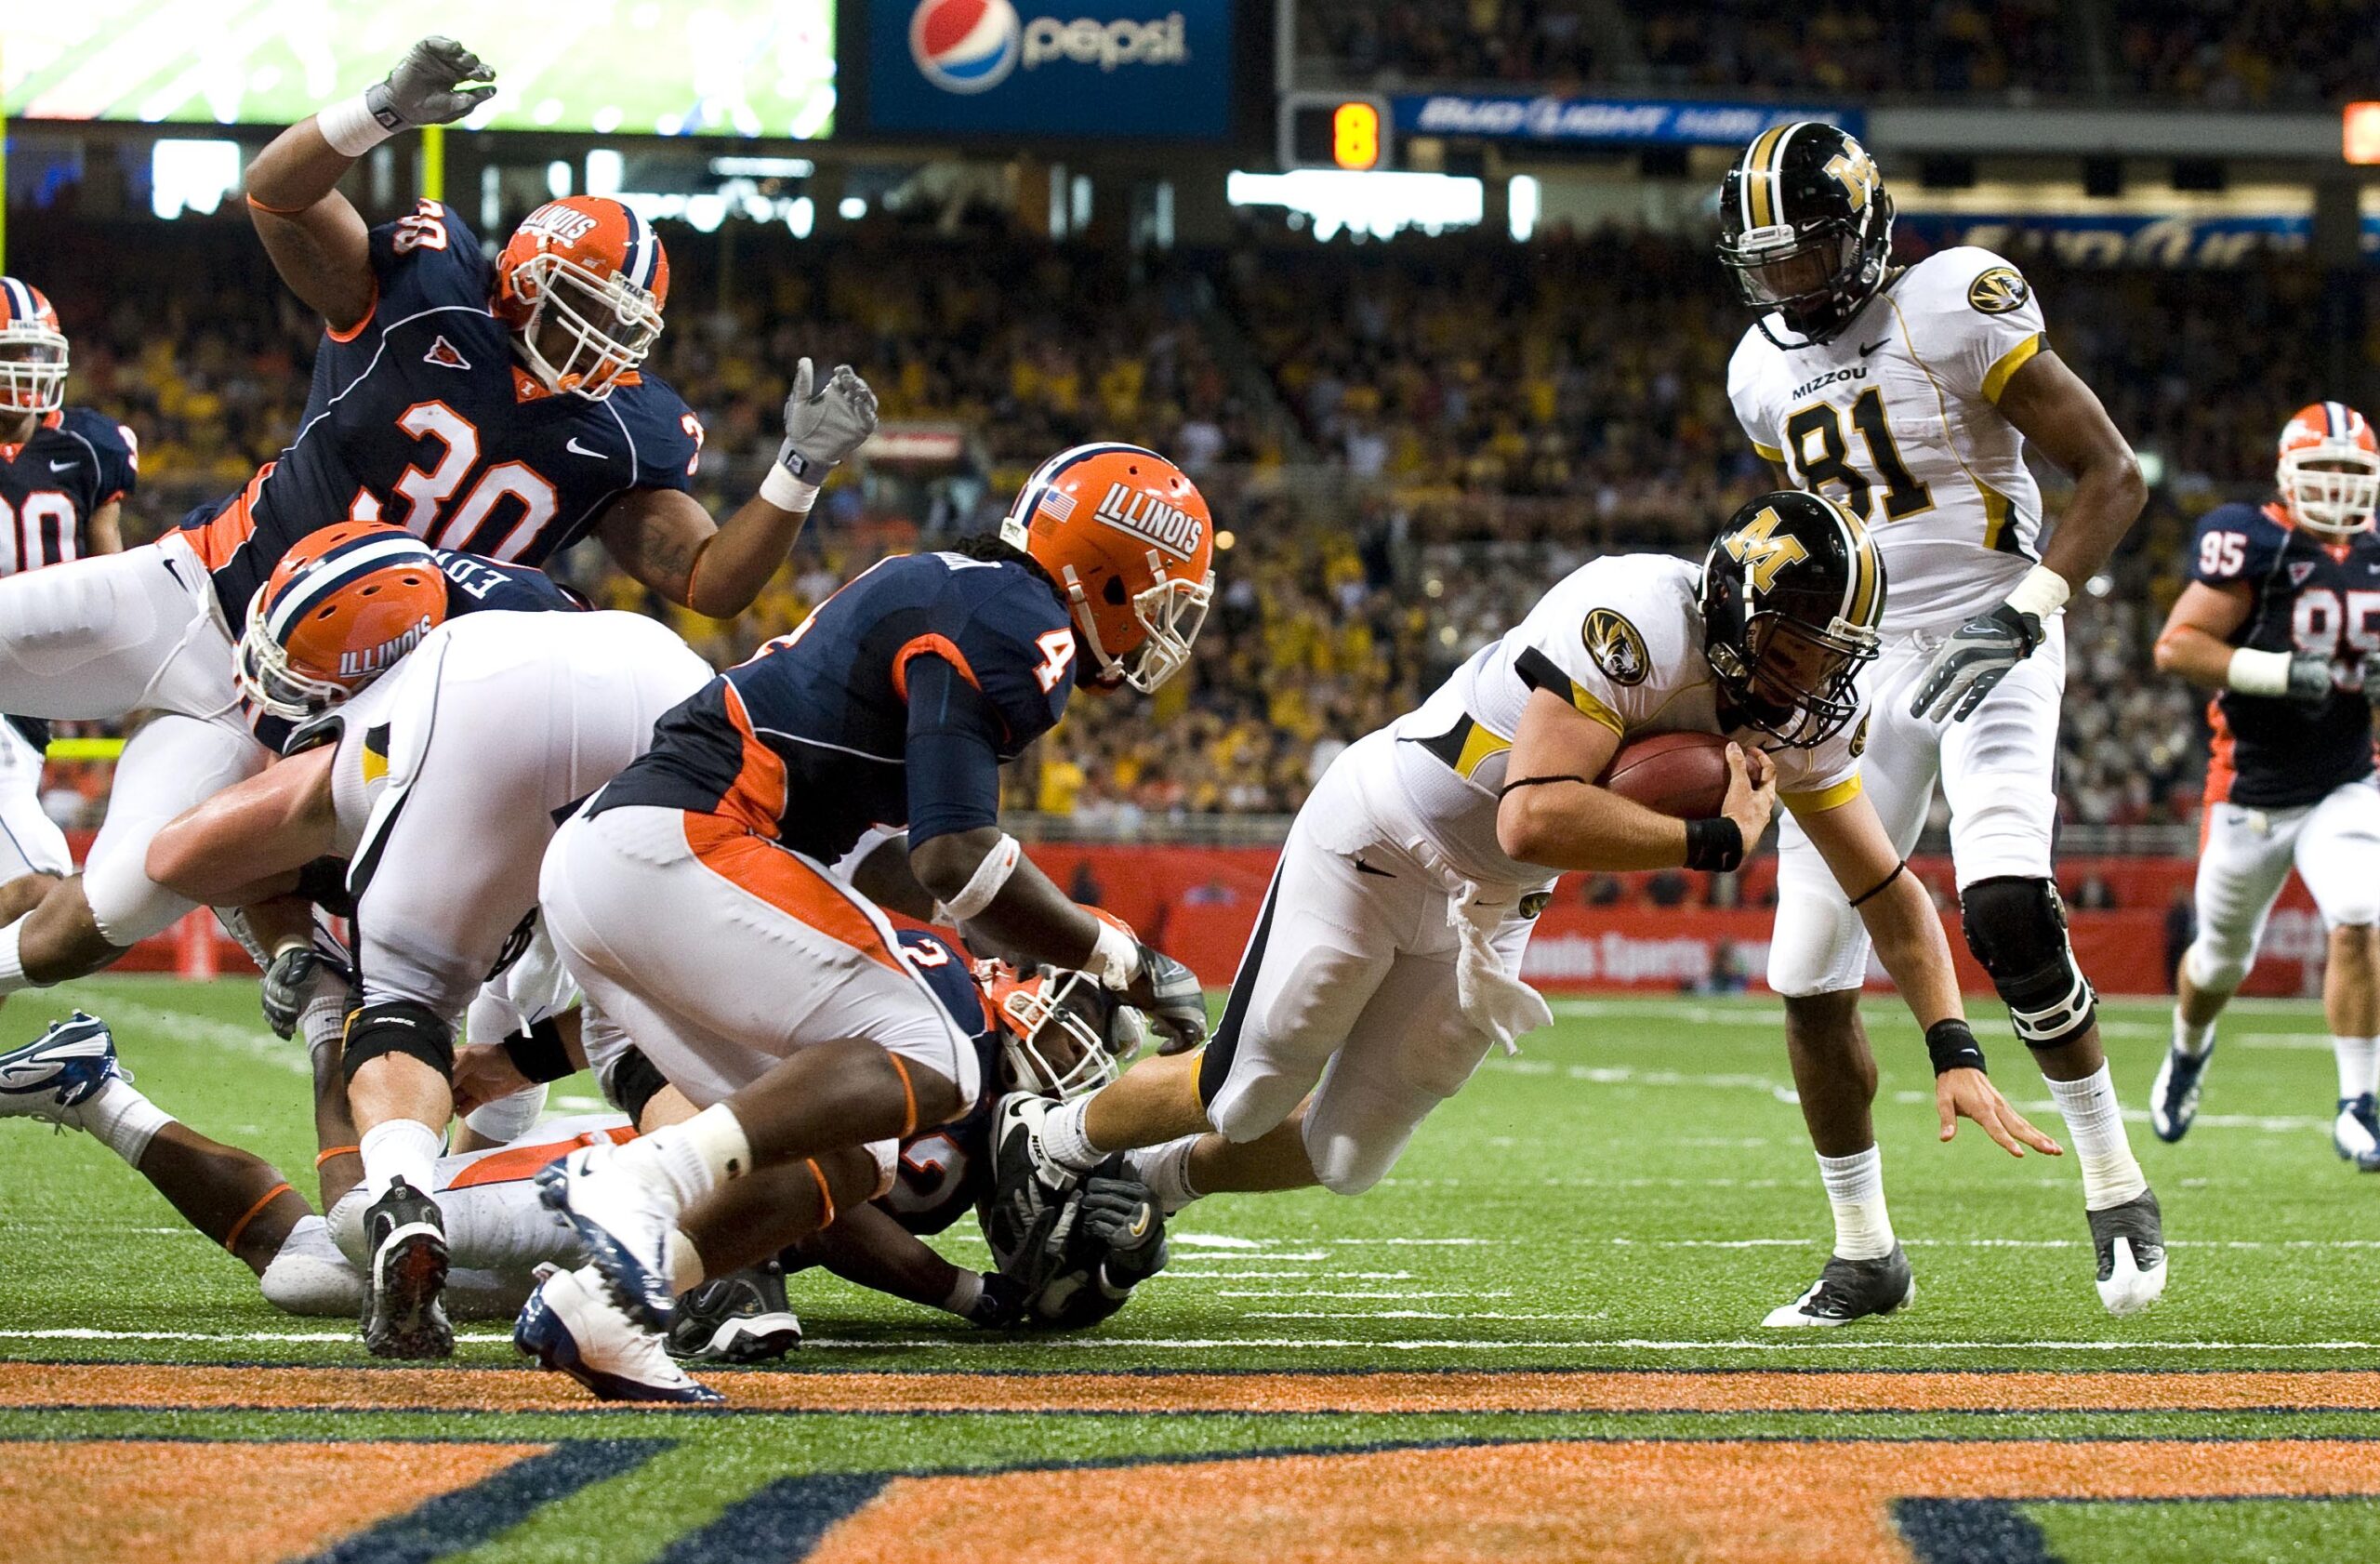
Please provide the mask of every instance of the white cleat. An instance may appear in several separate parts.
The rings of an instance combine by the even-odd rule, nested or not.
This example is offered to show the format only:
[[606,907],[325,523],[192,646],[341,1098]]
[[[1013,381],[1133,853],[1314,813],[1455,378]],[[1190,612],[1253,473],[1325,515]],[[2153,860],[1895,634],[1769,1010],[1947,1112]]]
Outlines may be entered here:
[[111,1033],[104,1022],[78,1010],[67,1021],[54,1022],[36,1040],[0,1054],[0,1117],[24,1117],[72,1129],[87,1128],[79,1110],[112,1080],[133,1079],[118,1060]]
[[668,1355],[661,1333],[641,1328],[611,1298],[605,1280],[589,1268],[549,1275],[523,1308],[515,1325],[515,1345],[548,1370],[565,1372],[604,1400],[694,1403],[718,1403],[725,1398],[689,1377]]
[[680,1209],[673,1192],[625,1148],[606,1141],[578,1148],[536,1174],[542,1203],[564,1216],[575,1226],[615,1303],[641,1325],[657,1332],[668,1329],[675,1303],[668,1277],[667,1245]]
[[2166,1253],[2162,1235],[2162,1215],[2153,1191],[2145,1190],[2140,1196],[2116,1206],[2086,1212],[2097,1258],[2097,1290],[2104,1306],[2112,1316],[2122,1317],[2147,1309],[2161,1298],[2167,1278]]

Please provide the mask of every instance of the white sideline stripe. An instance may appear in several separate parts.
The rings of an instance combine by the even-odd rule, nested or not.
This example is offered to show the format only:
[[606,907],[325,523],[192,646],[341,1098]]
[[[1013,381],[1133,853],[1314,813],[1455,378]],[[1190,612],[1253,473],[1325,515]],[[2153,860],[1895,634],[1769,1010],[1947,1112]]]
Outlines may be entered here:
[[1177,1272],[1170,1266],[1163,1274],[1182,1280],[1209,1281],[1259,1279],[1330,1279],[1393,1280],[1410,1279],[1414,1274],[1408,1271],[1307,1271]]
[[1302,1298],[1374,1299],[1404,1301],[1443,1299],[1462,1299],[1478,1300],[1508,1298],[1514,1295],[1510,1289],[1481,1292],[1449,1291],[1354,1290],[1222,1290],[1213,1295],[1218,1297],[1256,1299]]
[[1184,1232],[1168,1235],[1172,1244],[1236,1250],[1250,1250],[1263,1248],[1276,1240],[1249,1239],[1230,1236]]
[[1224,1252],[1183,1254],[1172,1257],[1175,1264],[1200,1263],[1242,1264],[1252,1260],[1266,1263],[1288,1263],[1318,1262],[1331,1257],[1329,1250],[1309,1250],[1293,1252],[1267,1251],[1252,1254],[1245,1252]]
[[255,1029],[126,999],[110,998],[105,1007],[110,1025],[125,1024],[165,1033],[177,1040],[235,1052],[311,1079],[311,1065],[303,1042],[281,1040],[265,1028],[260,1016]]
[[1411,1310],[1407,1309],[1366,1311],[1243,1312],[1242,1318],[1252,1319],[1285,1320],[1316,1319],[1356,1320],[1390,1319],[1585,1321],[1609,1318],[1606,1311],[1581,1313],[1520,1313]]
[[[1052,1336],[1035,1343],[1038,1349],[1092,1351],[1135,1349],[1179,1351],[1244,1348],[1290,1349],[1541,1351],[1554,1349],[1617,1349],[1675,1352],[1749,1351],[1927,1352],[2023,1349],[2106,1352],[2138,1351],[2380,1351],[2380,1339],[2294,1342],[2107,1340],[2103,1341],[1846,1341],[1813,1338],[1814,1332],[1795,1332],[1793,1340],[1752,1339],[1670,1340],[1637,1338],[1576,1338],[1523,1340],[1266,1337],[1207,1338],[1135,1338]],[[209,1332],[54,1328],[34,1330],[0,1330],[0,1340],[161,1342],[264,1344],[356,1343],[354,1331]],[[971,1336],[859,1339],[808,1338],[804,1349],[950,1349],[980,1353],[983,1344]],[[456,1342],[469,1345],[509,1343],[509,1332],[456,1332]]]

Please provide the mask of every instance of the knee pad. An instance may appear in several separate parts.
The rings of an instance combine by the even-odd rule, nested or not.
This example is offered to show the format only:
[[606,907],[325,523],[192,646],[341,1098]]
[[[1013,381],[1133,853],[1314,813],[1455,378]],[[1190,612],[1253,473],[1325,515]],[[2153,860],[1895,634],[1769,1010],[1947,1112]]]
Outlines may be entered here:
[[2055,1047],[2072,1040],[2095,1023],[2096,996],[2072,956],[2064,908],[2053,881],[2029,877],[1999,877],[1976,882],[1962,893],[1963,925],[1969,947],[2010,1010],[2013,1028],[2029,1048]]
[[411,1001],[382,1001],[365,1004],[350,1016],[345,1034],[344,1067],[350,1081],[362,1065],[387,1054],[402,1054],[420,1060],[447,1080],[452,1079],[455,1053],[452,1029],[447,1022],[425,1006]]

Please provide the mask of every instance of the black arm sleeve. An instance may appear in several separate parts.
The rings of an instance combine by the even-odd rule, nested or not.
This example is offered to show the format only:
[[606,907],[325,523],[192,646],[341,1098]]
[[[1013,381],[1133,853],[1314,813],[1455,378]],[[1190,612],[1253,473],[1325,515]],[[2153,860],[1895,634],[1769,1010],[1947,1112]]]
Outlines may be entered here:
[[985,696],[941,656],[922,653],[908,662],[906,673],[908,717],[906,757],[910,849],[932,838],[997,824],[999,797],[999,716]]

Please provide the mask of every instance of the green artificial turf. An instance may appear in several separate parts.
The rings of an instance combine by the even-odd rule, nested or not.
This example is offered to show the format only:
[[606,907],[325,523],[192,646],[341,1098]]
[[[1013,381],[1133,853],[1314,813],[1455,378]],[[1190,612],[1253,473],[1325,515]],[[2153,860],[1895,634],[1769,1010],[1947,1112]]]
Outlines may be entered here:
[[[1213,1199],[1174,1219],[1171,1267],[1101,1331],[1077,1338],[994,1337],[813,1274],[792,1283],[810,1339],[788,1370],[1008,1371],[2004,1370],[2195,1372],[2380,1368],[2372,1202],[2380,1189],[2332,1154],[2333,1066],[2318,1010],[2303,1003],[2241,1003],[2227,1020],[2199,1125],[2179,1146],[2157,1143],[2139,1112],[2168,1028],[2162,1004],[2110,1003],[2103,1016],[2136,1149],[2164,1205],[2173,1280],[2156,1310],[2117,1320],[2099,1308],[2072,1160],[2009,1159],[1969,1126],[1939,1146],[1923,1043],[1891,1003],[1867,1011],[1884,1076],[1878,1114],[1894,1217],[1920,1279],[1914,1311],[1833,1332],[1765,1332],[1759,1319],[1812,1280],[1831,1232],[1766,1001],[1557,1001],[1558,1027],[1489,1067],[1426,1126],[1395,1173],[1370,1195]],[[528,1412],[0,1411],[0,1438],[673,1440],[617,1475],[529,1510],[463,1556],[474,1560],[757,1557],[700,1528],[789,1475],[999,1468],[1387,1445],[1556,1440],[2290,1440],[2380,1438],[2380,1408],[2336,1412],[1675,1412],[1652,1399],[1633,1412],[1015,1414]],[[170,1208],[94,1141],[0,1123],[0,1359],[368,1365],[342,1323],[276,1316],[243,1267],[179,1226]],[[253,986],[124,977],[15,1000],[0,1027],[29,1037],[47,1014],[78,1003],[110,1018],[144,1092],[196,1128],[260,1151],[309,1189],[312,1150],[302,1054],[256,1021]],[[2380,1511],[2359,1477],[2324,1501],[2241,1499],[2213,1455],[2192,1502],[2082,1504],[2065,1489],[1990,1510],[1988,1557],[2259,1559],[2335,1554],[2380,1537]],[[1994,1021],[1984,1028],[2003,1088],[2044,1130],[2063,1135],[2031,1064]],[[519,1366],[501,1322],[464,1327],[457,1367]],[[982,1264],[981,1240],[954,1234],[948,1252]],[[557,1087],[558,1100],[592,1095],[584,1080]]]

